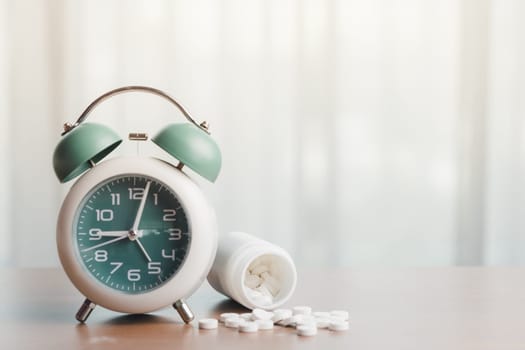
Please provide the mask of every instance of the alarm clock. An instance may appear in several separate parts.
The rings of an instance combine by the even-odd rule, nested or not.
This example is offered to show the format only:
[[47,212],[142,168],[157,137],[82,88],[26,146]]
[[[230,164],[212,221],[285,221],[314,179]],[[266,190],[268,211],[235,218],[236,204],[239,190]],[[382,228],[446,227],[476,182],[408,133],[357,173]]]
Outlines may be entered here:
[[[59,181],[63,183],[79,177],[65,197],[58,216],[57,229],[57,245],[60,262],[73,285],[86,297],[75,317],[78,321],[85,322],[96,305],[118,312],[129,313],[148,313],[172,304],[185,323],[190,323],[194,315],[185,301],[203,282],[211,267],[217,250],[217,227],[214,211],[200,188],[183,170],[184,165],[213,183],[217,179],[221,166],[221,153],[215,141],[211,138],[206,121],[198,124],[180,103],[162,91],[146,86],[127,86],[110,91],[93,101],[73,124],[66,123],[60,140],[53,155],[53,166]],[[118,134],[105,125],[85,121],[90,112],[98,105],[110,97],[126,92],[144,92],[160,96],[174,105],[189,122],[169,124],[150,140],[178,161],[172,163],[152,157],[128,156],[103,160],[122,143]],[[139,141],[148,141],[148,134],[131,132],[129,139]]]

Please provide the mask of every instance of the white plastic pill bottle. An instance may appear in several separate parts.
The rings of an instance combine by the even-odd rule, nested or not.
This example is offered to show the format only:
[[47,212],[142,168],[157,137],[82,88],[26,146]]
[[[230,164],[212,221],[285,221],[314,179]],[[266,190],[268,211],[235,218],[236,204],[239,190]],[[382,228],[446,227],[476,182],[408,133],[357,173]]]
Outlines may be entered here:
[[297,274],[294,262],[288,253],[280,247],[243,232],[230,232],[219,237],[217,254],[211,270],[208,276],[208,280],[212,287],[221,293],[233,299],[244,306],[251,309],[258,308],[269,310],[275,309],[285,303],[293,294],[297,280]]

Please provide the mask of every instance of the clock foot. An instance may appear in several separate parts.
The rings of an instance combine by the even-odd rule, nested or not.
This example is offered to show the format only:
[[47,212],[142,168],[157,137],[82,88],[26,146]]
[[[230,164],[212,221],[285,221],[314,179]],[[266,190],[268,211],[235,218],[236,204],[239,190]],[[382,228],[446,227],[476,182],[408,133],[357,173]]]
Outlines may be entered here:
[[177,311],[182,319],[185,323],[189,323],[194,319],[194,315],[193,313],[186,302],[182,299],[180,299],[173,304],[173,306]]
[[83,303],[77,312],[75,318],[76,316],[77,321],[84,323],[87,319],[96,305],[97,304],[92,303],[89,299],[85,299]]

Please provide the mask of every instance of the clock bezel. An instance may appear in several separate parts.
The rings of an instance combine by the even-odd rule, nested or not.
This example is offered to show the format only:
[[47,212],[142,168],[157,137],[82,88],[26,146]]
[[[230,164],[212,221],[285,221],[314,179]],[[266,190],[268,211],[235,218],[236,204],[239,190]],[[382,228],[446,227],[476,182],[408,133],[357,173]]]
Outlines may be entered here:
[[[129,313],[142,313],[154,311],[172,304],[178,300],[188,297],[202,284],[210,269],[215,256],[217,245],[217,233],[215,215],[204,195],[197,185],[181,171],[169,163],[150,157],[118,157],[101,162],[78,179],[65,198],[59,214],[57,226],[57,246],[60,260],[65,271],[71,281],[83,295],[94,303],[114,311]],[[76,214],[83,200],[96,186],[112,177],[124,176],[128,174],[141,175],[154,178],[165,184],[177,197],[184,208],[188,223],[192,233],[192,240],[183,263],[172,277],[159,287],[140,294],[127,294],[100,283],[86,269],[77,252],[74,230]]]

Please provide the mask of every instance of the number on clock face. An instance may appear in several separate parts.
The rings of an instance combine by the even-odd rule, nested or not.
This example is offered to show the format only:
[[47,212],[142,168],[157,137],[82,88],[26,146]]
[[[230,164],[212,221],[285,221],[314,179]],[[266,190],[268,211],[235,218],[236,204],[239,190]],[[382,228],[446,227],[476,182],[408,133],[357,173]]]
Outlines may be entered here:
[[95,187],[83,200],[76,214],[74,232],[79,256],[88,272],[95,278],[108,287],[127,293],[133,294],[146,292],[161,285],[175,274],[183,263],[188,251],[191,239],[191,234],[186,215],[175,193],[164,184],[155,179],[140,175],[124,175],[110,179]]

